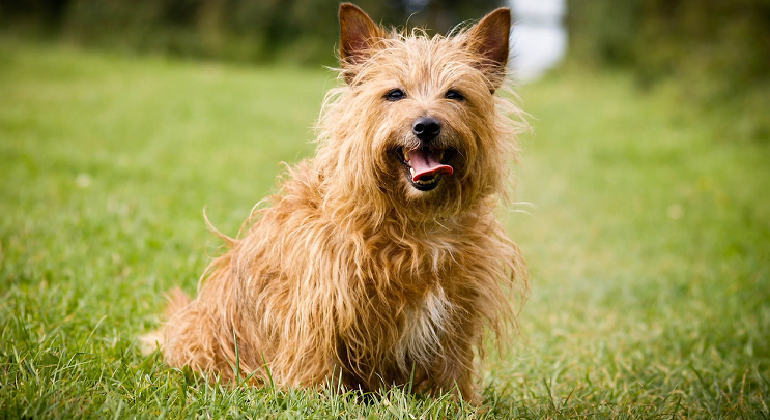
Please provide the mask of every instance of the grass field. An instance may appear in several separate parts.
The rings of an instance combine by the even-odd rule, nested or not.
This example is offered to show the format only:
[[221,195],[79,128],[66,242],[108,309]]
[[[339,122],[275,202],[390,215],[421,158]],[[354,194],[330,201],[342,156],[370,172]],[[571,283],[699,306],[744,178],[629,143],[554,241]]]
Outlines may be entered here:
[[522,332],[507,354],[492,354],[484,369],[485,405],[479,409],[449,400],[412,397],[398,390],[365,404],[355,395],[224,386],[205,382],[188,370],[168,369],[157,354],[143,359],[136,346],[136,336],[158,325],[165,292],[176,284],[193,294],[198,278],[219,243],[204,228],[202,209],[221,231],[233,236],[255,203],[274,187],[281,161],[295,162],[312,153],[312,126],[325,90],[336,84],[330,72],[280,68],[258,68],[104,55],[3,40],[0,51],[0,418],[410,418],[770,418],[770,159],[770,143],[714,135],[721,120],[699,116],[682,98],[664,91],[640,94],[625,75],[564,72],[520,89],[524,109],[531,114],[536,135],[525,138],[516,199],[533,204],[499,211],[530,264],[533,288],[520,320]]

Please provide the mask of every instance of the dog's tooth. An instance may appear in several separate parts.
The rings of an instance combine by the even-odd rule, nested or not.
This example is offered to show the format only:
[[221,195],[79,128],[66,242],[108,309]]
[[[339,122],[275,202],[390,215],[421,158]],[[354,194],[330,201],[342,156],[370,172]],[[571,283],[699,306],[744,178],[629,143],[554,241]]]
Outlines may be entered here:
[[415,169],[411,167],[409,168],[410,174],[413,177],[413,179],[416,173]]
[[420,185],[429,185],[433,184],[437,181],[437,177],[433,177],[427,180],[423,179],[417,180],[415,182]]

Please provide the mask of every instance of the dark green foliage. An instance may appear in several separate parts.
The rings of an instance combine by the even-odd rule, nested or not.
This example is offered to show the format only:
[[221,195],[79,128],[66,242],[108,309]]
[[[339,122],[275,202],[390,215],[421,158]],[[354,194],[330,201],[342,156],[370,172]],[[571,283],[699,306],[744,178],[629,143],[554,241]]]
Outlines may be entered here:
[[701,72],[723,75],[735,83],[748,84],[770,77],[770,0],[706,0],[697,2],[681,0],[631,0],[622,2],[602,0],[571,0],[568,20],[573,54],[605,64],[636,65],[647,79],[655,79],[666,75]]
[[634,62],[634,51],[632,47],[638,33],[640,4],[642,0],[614,1],[592,0],[571,0],[568,5],[567,23],[569,31],[570,53],[581,60],[588,59],[605,64],[630,64]]
[[[143,52],[243,61],[284,61],[302,64],[334,64],[338,33],[337,20],[338,1],[324,0],[36,0],[28,3],[0,0],[0,23],[13,29],[33,27],[48,35],[63,35],[81,44]],[[418,8],[409,6],[420,2],[401,0],[360,0],[355,2],[377,20],[389,26],[403,26],[409,18],[409,27],[422,26],[444,33],[465,20],[482,17],[485,13],[502,4],[502,0],[483,0],[472,2],[453,0],[433,0]]]

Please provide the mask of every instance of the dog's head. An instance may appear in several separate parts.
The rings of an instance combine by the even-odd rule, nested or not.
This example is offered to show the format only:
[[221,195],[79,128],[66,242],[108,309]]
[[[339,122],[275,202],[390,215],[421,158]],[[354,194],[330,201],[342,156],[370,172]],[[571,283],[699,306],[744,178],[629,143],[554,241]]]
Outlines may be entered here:
[[334,183],[365,200],[380,200],[397,208],[412,209],[433,218],[466,210],[483,198],[503,191],[510,160],[516,153],[514,127],[506,115],[517,110],[508,100],[495,94],[505,83],[511,20],[509,9],[503,8],[493,11],[470,29],[456,31],[454,35],[429,37],[417,30],[408,35],[382,30],[363,10],[351,4],[343,4],[340,8],[341,43],[340,47],[341,77],[347,85],[331,93],[319,124],[321,144],[318,153]]

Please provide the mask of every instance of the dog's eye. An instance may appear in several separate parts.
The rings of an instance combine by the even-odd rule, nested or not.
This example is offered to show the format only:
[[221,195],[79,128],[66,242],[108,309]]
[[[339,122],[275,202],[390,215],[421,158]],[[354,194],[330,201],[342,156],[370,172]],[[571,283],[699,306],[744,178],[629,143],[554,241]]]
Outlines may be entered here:
[[463,95],[457,91],[455,90],[448,90],[445,96],[448,99],[461,101],[465,99]]
[[394,89],[390,91],[385,95],[386,99],[390,101],[397,101],[404,98],[405,94],[402,90],[398,89]]

